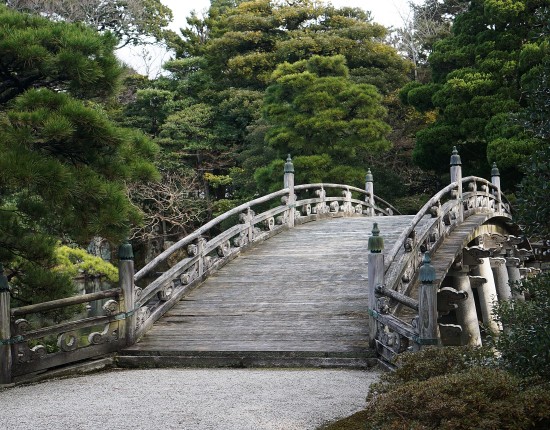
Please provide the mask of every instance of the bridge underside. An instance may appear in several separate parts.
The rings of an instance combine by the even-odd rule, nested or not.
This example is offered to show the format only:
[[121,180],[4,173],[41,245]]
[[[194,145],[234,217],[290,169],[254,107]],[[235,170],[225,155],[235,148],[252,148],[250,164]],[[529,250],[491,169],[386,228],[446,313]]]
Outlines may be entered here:
[[400,232],[409,224],[412,216],[376,217],[336,218],[308,223],[282,233],[252,248],[221,269],[179,302],[136,344],[122,351],[119,357],[119,365],[126,366],[228,366],[234,367],[257,366],[334,366],[367,367],[375,363],[375,354],[369,347],[367,301],[367,242],[372,230],[373,222],[378,222],[386,242],[386,249],[390,249]]

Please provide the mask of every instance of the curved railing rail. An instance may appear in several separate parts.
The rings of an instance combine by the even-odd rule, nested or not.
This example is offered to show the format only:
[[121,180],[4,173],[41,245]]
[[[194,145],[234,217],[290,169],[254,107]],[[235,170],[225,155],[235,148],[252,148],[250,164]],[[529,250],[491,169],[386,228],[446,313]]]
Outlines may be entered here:
[[[240,205],[215,218],[194,232],[182,239],[160,254],[135,274],[134,281],[147,284],[141,288],[136,288],[135,308],[136,312],[136,337],[140,336],[151,327],[154,322],[188,291],[197,285],[209,275],[237,256],[242,250],[251,244],[263,241],[283,230],[298,224],[332,216],[391,215],[398,212],[395,208],[383,200],[375,197],[369,201],[370,194],[362,189],[346,185],[315,183],[286,188]],[[160,274],[155,273],[154,269],[162,265],[176,253],[180,253],[177,263]],[[372,200],[384,204],[385,208],[371,204]],[[256,207],[263,211],[256,214]],[[327,195],[327,190],[331,191],[333,195]]]
[[462,179],[460,190],[456,181],[438,192],[424,205],[413,219],[407,229],[402,232],[387,256],[385,271],[386,288],[405,293],[413,278],[413,274],[418,272],[421,262],[422,254],[427,251],[433,254],[438,248],[445,237],[459,224],[470,215],[482,211],[487,211],[500,213],[504,216],[511,218],[510,203],[504,198],[500,197],[499,189],[483,178],[470,176]]
[[[472,214],[484,213],[511,218],[510,203],[501,196],[499,189],[490,182],[482,178],[470,176],[451,184],[441,190],[426,203],[413,219],[410,224],[401,234],[386,256],[384,268],[383,284],[374,286],[375,293],[378,298],[372,312],[378,322],[379,328],[376,334],[377,351],[388,360],[395,354],[402,352],[413,342],[418,345],[429,344],[436,339],[422,339],[418,325],[419,315],[422,311],[418,300],[410,296],[412,288],[417,281],[424,253],[433,256],[448,235]],[[404,313],[411,323],[397,317],[397,312],[406,307],[409,311]]]

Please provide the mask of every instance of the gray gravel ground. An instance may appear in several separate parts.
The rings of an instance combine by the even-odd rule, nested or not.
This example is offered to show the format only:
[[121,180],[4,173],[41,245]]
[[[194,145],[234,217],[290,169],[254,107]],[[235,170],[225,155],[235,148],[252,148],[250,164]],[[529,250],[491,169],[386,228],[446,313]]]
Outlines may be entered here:
[[112,428],[117,430],[132,429],[176,429],[273,430],[314,429],[325,423],[350,414],[363,408],[369,385],[378,379],[379,374],[371,371],[327,370],[177,369],[157,369],[153,370],[120,370],[11,388],[0,392],[0,430],[48,429],[71,430]]

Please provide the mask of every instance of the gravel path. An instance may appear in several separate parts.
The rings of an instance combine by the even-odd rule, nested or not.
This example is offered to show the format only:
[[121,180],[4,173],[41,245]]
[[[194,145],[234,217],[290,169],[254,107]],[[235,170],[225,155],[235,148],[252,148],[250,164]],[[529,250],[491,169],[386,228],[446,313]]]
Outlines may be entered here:
[[111,428],[119,430],[130,429],[177,429],[194,430],[213,429],[236,430],[298,430],[314,429],[327,422],[350,414],[364,407],[369,384],[377,380],[379,374],[371,371],[325,370],[179,369],[157,369],[153,370],[120,370],[11,388],[0,392],[0,430],[50,429],[63,430],[77,430]]

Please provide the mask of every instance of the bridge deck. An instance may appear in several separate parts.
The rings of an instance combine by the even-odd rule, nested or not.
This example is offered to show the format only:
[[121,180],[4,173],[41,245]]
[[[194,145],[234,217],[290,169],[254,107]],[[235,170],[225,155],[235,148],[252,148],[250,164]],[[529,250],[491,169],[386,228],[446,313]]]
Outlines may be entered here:
[[304,224],[276,236],[246,252],[211,276],[199,287],[184,298],[173,308],[135,345],[123,351],[120,358],[121,364],[132,365],[216,365],[236,366],[257,365],[362,365],[372,354],[368,346],[367,283],[367,243],[374,221],[378,222],[388,250],[404,228],[410,223],[412,216],[367,218],[336,218]]

